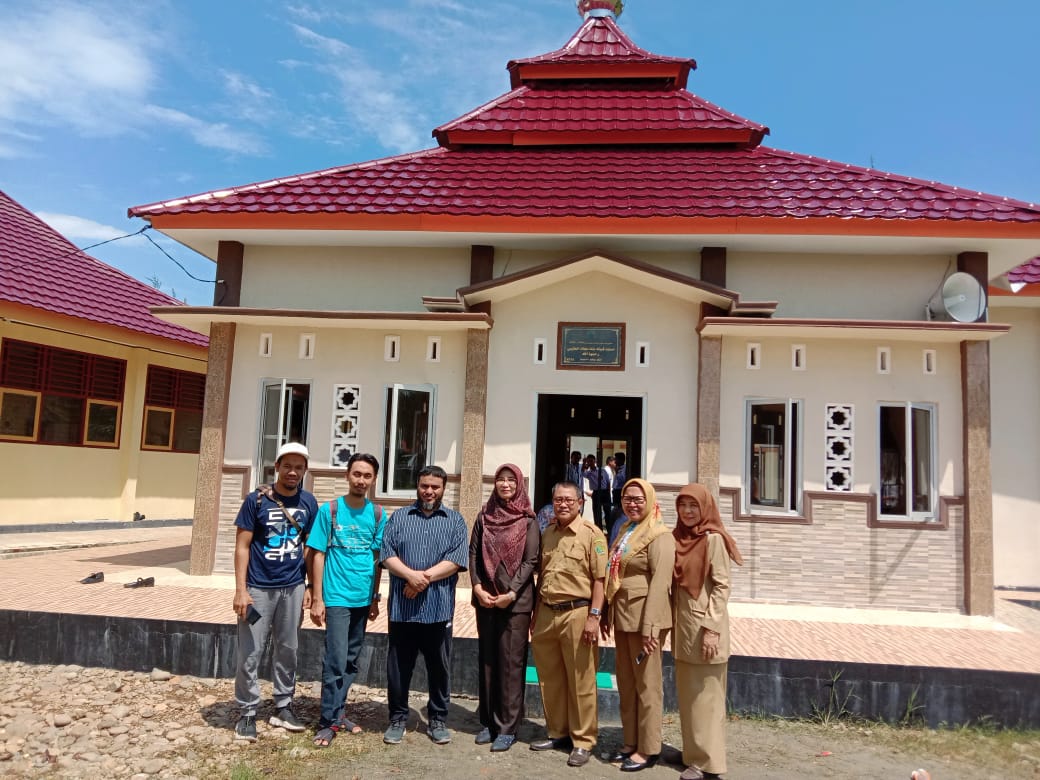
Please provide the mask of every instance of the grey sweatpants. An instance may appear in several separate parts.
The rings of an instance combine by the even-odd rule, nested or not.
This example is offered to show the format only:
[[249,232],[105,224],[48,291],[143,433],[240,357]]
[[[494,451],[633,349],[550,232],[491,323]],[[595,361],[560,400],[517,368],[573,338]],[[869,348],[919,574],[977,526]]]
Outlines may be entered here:
[[235,685],[235,695],[242,716],[255,716],[260,702],[260,689],[258,679],[258,668],[265,643],[270,633],[272,642],[272,672],[274,705],[276,710],[289,705],[295,690],[298,641],[305,587],[302,582],[294,587],[270,590],[248,587],[255,609],[263,616],[253,626],[244,620],[238,619],[238,660]]

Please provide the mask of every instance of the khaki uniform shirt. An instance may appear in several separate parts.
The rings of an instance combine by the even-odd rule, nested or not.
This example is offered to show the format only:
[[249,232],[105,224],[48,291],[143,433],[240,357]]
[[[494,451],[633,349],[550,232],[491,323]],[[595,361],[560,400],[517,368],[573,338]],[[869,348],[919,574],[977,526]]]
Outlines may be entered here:
[[657,637],[662,630],[672,626],[672,610],[669,597],[674,572],[675,554],[675,543],[671,532],[660,535],[641,550],[630,557],[625,565],[623,578],[610,606],[610,616],[615,630]]
[[554,520],[545,530],[542,536],[542,550],[539,593],[542,601],[549,604],[556,604],[578,599],[591,599],[594,580],[605,578],[607,563],[607,544],[603,533],[593,524],[578,517],[562,529]]
[[673,657],[679,661],[692,664],[703,664],[702,647],[703,629],[709,629],[720,633],[718,654],[710,663],[724,663],[728,661],[730,650],[730,637],[728,611],[728,601],[730,590],[730,561],[722,536],[709,532],[709,569],[699,597],[695,600],[678,582],[673,585],[674,620]]

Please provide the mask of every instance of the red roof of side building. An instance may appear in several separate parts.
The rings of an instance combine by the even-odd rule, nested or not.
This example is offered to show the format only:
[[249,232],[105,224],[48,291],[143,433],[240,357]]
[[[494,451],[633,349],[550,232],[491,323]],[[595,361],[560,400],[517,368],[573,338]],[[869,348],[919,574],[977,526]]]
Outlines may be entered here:
[[684,90],[693,61],[656,56],[635,46],[608,16],[586,20],[564,48],[543,56],[510,62],[514,90],[435,130],[441,148],[131,208],[129,214],[152,219],[162,229],[198,227],[421,229],[469,229],[535,231],[587,229],[568,220],[598,219],[598,228],[617,232],[714,232],[923,234],[985,230],[1003,233],[1040,228],[1040,206],[944,185],[760,146],[766,127],[730,113]]
[[457,150],[435,149],[131,209],[131,215],[146,217],[199,214],[334,214],[624,218],[633,220],[660,217],[715,218],[773,217],[782,218],[836,217],[893,220],[930,220],[1040,222],[1040,206],[765,147],[747,148],[661,147],[474,147]]
[[154,336],[204,347],[209,342],[205,336],[158,319],[149,312],[151,306],[182,305],[179,301],[144,283],[140,282],[84,253],[64,237],[0,190],[0,300]]
[[1015,268],[1007,273],[1007,278],[1010,283],[1030,284],[1040,283],[1040,255]]

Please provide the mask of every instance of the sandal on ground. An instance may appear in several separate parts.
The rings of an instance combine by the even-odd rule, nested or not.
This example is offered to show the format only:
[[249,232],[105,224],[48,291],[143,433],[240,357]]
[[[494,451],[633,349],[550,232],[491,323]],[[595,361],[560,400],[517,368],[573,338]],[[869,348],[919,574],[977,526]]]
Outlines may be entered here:
[[142,578],[138,577],[136,581],[127,583],[124,584],[124,588],[131,588],[152,587],[155,585],[155,581],[154,577]]
[[317,731],[313,739],[313,745],[318,748],[325,748],[329,747],[336,736],[337,732],[337,729],[330,727],[326,727]]
[[340,731],[352,734],[360,734],[363,730],[361,727],[344,716],[332,727],[336,732],[340,732]]

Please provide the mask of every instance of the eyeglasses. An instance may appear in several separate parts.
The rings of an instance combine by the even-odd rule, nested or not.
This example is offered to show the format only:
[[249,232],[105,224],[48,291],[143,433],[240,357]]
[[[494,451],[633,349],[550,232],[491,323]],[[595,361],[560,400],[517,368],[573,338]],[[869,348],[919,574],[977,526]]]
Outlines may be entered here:
[[572,505],[578,503],[578,499],[574,498],[553,497],[553,504],[557,504]]
[[635,505],[641,505],[646,503],[646,499],[641,497],[637,497],[623,496],[620,501],[623,503]]
[[517,479],[510,475],[504,475],[496,478],[495,483],[509,483],[515,485],[517,484]]

